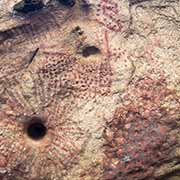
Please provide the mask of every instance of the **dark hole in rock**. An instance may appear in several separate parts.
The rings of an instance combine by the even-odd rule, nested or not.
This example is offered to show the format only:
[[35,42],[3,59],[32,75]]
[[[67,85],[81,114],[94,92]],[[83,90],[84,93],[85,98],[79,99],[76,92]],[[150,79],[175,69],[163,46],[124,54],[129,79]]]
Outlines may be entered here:
[[36,11],[42,9],[44,6],[43,2],[40,0],[24,0],[18,3],[14,6],[14,11],[21,13],[26,13]]
[[99,54],[100,52],[99,48],[98,48],[95,46],[88,46],[84,48],[82,52],[82,55],[85,57],[87,57],[91,55]]
[[33,117],[27,127],[27,134],[31,139],[36,140],[42,139],[47,133],[47,129],[43,122],[40,118],[36,117]]
[[73,7],[75,4],[75,0],[57,0],[63,5],[69,7]]

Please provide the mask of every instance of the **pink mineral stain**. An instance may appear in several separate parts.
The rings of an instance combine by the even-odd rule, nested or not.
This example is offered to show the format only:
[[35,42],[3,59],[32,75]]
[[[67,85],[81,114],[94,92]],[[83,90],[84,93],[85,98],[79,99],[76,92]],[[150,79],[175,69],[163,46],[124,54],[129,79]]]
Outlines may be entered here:
[[[115,111],[111,120],[107,120],[107,126],[104,132],[104,137],[106,141],[105,145],[104,172],[104,179],[109,180],[123,180],[146,179],[150,177],[152,178],[156,167],[159,167],[162,162],[171,158],[171,153],[172,147],[176,146],[177,136],[171,135],[170,133],[177,124],[179,116],[179,110],[180,106],[179,102],[179,98],[175,92],[167,88],[167,83],[164,77],[156,78],[158,79],[147,76],[145,77],[132,82],[132,83],[122,97],[123,103]],[[164,104],[172,104],[172,101],[174,105],[167,108]],[[111,164],[116,160],[118,161],[115,166]],[[130,102],[127,105],[126,101]]]
[[6,157],[1,154],[0,155],[0,168],[2,168],[6,166],[7,164],[7,162]]

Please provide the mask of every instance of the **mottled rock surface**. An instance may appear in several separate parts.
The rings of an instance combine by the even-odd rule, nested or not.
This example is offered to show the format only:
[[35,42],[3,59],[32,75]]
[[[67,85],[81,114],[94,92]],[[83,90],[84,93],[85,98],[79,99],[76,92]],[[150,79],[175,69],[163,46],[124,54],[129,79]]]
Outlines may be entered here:
[[176,0],[69,0],[0,0],[0,180],[157,180],[180,180],[180,175],[180,2]]

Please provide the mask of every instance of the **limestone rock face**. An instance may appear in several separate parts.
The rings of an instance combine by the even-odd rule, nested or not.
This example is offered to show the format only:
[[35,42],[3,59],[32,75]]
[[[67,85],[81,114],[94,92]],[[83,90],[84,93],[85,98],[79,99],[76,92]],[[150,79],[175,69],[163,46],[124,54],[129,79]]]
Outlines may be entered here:
[[154,0],[49,0],[0,0],[0,180],[157,180],[180,180],[180,30],[180,6],[179,1]]

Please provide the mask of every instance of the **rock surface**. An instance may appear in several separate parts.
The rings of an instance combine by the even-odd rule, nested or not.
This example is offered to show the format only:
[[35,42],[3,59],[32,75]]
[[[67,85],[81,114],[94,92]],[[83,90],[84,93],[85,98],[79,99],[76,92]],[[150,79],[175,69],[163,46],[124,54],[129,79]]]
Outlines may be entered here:
[[0,180],[149,180],[180,180],[180,45],[180,3],[176,0],[78,0],[0,0]]

